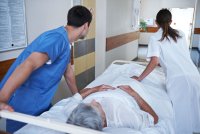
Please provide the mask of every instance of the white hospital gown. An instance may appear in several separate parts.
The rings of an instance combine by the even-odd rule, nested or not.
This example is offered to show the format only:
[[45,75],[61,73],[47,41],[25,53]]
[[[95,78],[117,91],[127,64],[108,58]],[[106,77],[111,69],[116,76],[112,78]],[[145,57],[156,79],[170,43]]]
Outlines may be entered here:
[[172,101],[174,109],[175,115],[175,120],[176,134],[192,134],[192,132],[200,132],[200,76],[198,71],[196,67],[191,60],[189,50],[187,46],[184,34],[181,32],[179,32],[182,37],[177,39],[177,43],[173,41],[173,39],[169,37],[170,41],[164,39],[161,43],[160,41],[162,34],[162,29],[159,29],[150,39],[148,47],[147,57],[155,56],[159,58],[159,61],[163,69],[166,76],[166,82],[167,92]]
[[91,95],[84,99],[83,103],[90,103],[93,99],[100,103],[106,115],[107,125],[109,127],[119,128],[121,127],[132,128],[136,130],[140,130],[147,127],[151,127],[154,126],[154,120],[152,116],[148,113],[145,112],[141,110],[140,109],[138,105],[132,96],[129,95],[125,92],[120,89],[115,89],[117,90],[112,90],[95,93]]

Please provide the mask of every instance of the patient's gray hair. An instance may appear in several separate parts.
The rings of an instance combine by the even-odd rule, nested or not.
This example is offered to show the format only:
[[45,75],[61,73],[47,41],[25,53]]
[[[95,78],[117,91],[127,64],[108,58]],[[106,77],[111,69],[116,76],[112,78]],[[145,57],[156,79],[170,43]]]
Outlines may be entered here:
[[102,119],[99,112],[96,111],[93,107],[83,103],[82,103],[78,105],[72,112],[69,117],[67,121],[67,123],[72,124],[79,126],[80,126],[93,129],[102,131],[103,126],[102,123]]

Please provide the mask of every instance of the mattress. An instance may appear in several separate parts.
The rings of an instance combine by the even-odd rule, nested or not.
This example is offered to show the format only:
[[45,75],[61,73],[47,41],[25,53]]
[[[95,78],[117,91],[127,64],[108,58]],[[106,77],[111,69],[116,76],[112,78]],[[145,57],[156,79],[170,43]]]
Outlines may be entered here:
[[[167,95],[165,85],[165,77],[163,72],[159,67],[156,69],[141,82],[144,87],[142,91],[137,91],[144,100],[148,102],[151,107],[152,107],[159,117],[158,123],[153,127],[144,128],[140,131],[128,128],[111,128],[107,127],[102,130],[106,133],[121,134],[158,134],[174,134],[174,115],[172,107],[172,103]],[[111,85],[116,84],[120,85],[121,84],[125,85],[130,83],[128,81],[121,79],[120,81],[119,77],[123,78],[124,77],[130,77],[134,75],[138,76],[145,68],[145,66],[135,62],[117,61],[111,64],[104,72],[86,87],[93,87],[98,85],[105,84]],[[64,107],[76,107],[71,105],[72,98],[67,98],[60,101],[56,104],[48,111],[40,115],[40,117],[49,119],[54,120],[58,122],[65,123],[67,119],[66,115],[61,112]],[[18,131],[17,130],[16,134],[41,134],[45,133],[50,134],[64,134],[64,133],[49,129],[28,124]]]

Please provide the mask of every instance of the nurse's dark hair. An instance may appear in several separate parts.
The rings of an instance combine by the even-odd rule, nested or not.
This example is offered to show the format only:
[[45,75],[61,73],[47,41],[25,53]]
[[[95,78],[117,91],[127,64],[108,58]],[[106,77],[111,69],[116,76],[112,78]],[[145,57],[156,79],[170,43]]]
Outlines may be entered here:
[[67,20],[68,21],[67,24],[68,25],[76,27],[79,27],[88,22],[88,26],[89,26],[92,20],[92,14],[86,7],[79,5],[73,7],[68,11]]
[[162,9],[157,13],[156,20],[157,24],[161,27],[163,31],[161,39],[158,41],[162,41],[166,38],[168,41],[170,36],[175,42],[177,42],[177,38],[178,38],[182,37],[180,36],[178,31],[174,29],[170,26],[172,20],[172,16],[171,12],[167,9]]

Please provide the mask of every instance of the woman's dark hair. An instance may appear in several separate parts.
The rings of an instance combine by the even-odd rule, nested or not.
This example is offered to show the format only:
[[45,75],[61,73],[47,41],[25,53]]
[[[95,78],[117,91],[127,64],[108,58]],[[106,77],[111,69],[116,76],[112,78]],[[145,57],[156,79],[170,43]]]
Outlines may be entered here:
[[171,19],[172,21],[172,16],[171,12],[167,9],[162,9],[157,13],[156,20],[156,21],[161,28],[163,29],[163,33],[161,39],[158,41],[163,41],[166,37],[169,41],[168,35],[169,36],[176,42],[177,42],[177,38],[178,38],[182,37],[180,36],[178,31],[170,27]]
[[92,15],[90,11],[85,7],[80,5],[78,5],[73,7],[69,10],[67,18],[67,22],[68,20],[67,25],[68,25],[76,27],[80,27],[81,26],[87,22],[88,22],[88,26],[89,26],[92,20]]

